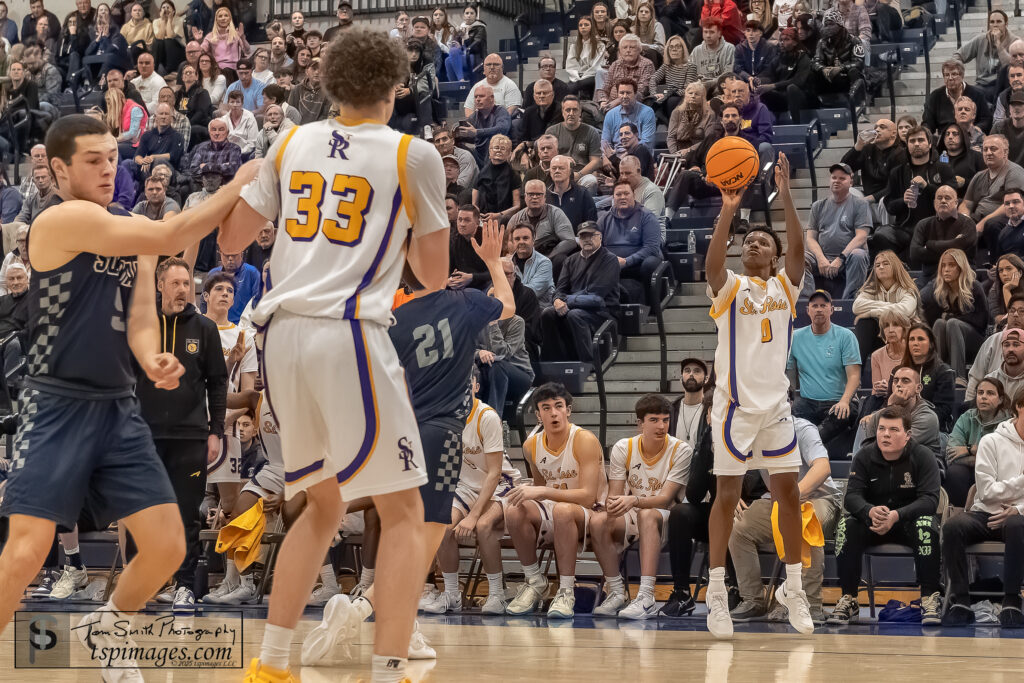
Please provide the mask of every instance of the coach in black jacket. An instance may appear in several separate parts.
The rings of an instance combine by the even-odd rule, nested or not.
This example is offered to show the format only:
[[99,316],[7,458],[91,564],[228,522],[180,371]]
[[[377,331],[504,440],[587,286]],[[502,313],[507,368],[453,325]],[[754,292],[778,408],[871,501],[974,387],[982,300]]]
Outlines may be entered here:
[[200,508],[205,492],[208,461],[218,456],[223,435],[227,390],[227,371],[217,325],[212,320],[200,314],[189,301],[193,295],[193,279],[186,262],[178,258],[168,258],[157,269],[157,288],[162,297],[160,315],[163,351],[173,353],[186,369],[176,389],[169,391],[157,388],[142,374],[137,389],[143,416],[150,426],[157,451],[166,469],[176,495],[186,535],[187,555],[175,578],[178,588],[192,591],[199,554]]

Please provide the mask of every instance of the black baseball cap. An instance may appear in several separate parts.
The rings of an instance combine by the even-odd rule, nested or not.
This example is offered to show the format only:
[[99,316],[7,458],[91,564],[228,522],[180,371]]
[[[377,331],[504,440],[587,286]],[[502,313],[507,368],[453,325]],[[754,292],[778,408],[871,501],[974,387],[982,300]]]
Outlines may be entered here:
[[708,370],[706,363],[702,360],[698,358],[693,357],[689,357],[682,360],[679,367],[684,368],[689,364],[694,364],[699,365],[705,374],[707,376]]
[[836,163],[831,165],[829,169],[830,173],[838,169],[842,171],[851,176],[854,174],[852,168],[848,164],[844,163]]

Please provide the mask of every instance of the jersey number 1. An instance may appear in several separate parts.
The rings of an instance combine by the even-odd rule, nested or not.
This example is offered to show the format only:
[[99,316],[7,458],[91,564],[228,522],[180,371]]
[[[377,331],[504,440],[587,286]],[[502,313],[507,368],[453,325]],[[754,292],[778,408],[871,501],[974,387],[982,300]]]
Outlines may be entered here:
[[767,343],[772,341],[773,337],[770,319],[766,318],[761,321],[761,333],[762,331],[761,343]]
[[365,224],[365,217],[372,204],[374,191],[365,177],[335,174],[329,191],[338,198],[336,213],[339,220],[321,217],[321,208],[324,201],[327,182],[318,171],[293,171],[289,180],[289,191],[298,196],[296,210],[300,218],[288,218],[285,222],[286,231],[293,240],[310,242],[320,230],[330,242],[345,246],[357,246],[361,240]]

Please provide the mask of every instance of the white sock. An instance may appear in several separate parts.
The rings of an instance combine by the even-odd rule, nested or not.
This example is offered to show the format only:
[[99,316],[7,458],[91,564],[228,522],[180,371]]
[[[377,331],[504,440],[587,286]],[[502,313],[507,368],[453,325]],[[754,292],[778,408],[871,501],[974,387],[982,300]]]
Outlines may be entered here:
[[399,683],[405,678],[405,670],[407,659],[403,658],[383,656],[374,654],[372,657],[372,679],[373,683]]
[[493,574],[487,574],[487,578],[489,586],[489,594],[492,595],[504,597],[503,593],[504,589],[503,574],[501,572]]
[[64,550],[66,556],[74,555],[80,552],[79,546],[74,546],[76,547],[70,548],[65,547]]
[[535,583],[542,582],[543,579],[540,568],[539,563],[535,563],[528,565],[523,565],[524,572],[527,583]]
[[124,613],[120,608],[116,606],[111,598],[100,609],[100,624],[108,629],[112,630],[117,622],[127,621],[129,626],[134,618],[133,614]]
[[709,580],[708,593],[726,593],[725,578],[725,567],[716,567],[709,570]]
[[337,579],[332,564],[324,564],[320,571],[320,576],[324,587],[337,589],[338,587]]
[[362,569],[360,577],[359,584],[365,586],[369,586],[373,584],[375,573],[375,568],[368,568],[364,566]]
[[624,583],[622,577],[618,575],[611,577],[605,576],[606,594],[609,595],[618,594],[624,592]]
[[639,593],[645,596],[653,599],[654,593],[655,577],[651,576],[642,576],[640,586]]
[[230,558],[226,558],[225,561],[226,568],[224,582],[230,587],[237,587],[240,581],[240,575],[236,564]]
[[266,626],[260,652],[260,663],[273,669],[284,670],[288,669],[289,658],[293,629],[278,626],[268,623]]
[[798,562],[794,564],[786,564],[786,586],[787,592],[793,592],[802,590],[802,562]]
[[575,581],[575,575],[565,576],[559,575],[559,590],[566,589],[570,590],[574,589]]
[[459,577],[458,572],[443,572],[442,574],[445,592],[454,593],[459,591]]

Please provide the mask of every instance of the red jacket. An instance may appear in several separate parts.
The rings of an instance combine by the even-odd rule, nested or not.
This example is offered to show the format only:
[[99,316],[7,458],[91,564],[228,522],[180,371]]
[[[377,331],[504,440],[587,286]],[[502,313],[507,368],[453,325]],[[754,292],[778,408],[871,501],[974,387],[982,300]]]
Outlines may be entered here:
[[743,31],[743,20],[740,12],[734,0],[721,0],[720,4],[712,4],[706,1],[703,6],[701,14],[701,20],[711,17],[720,17],[723,22],[723,38],[734,45],[743,41],[745,37]]

